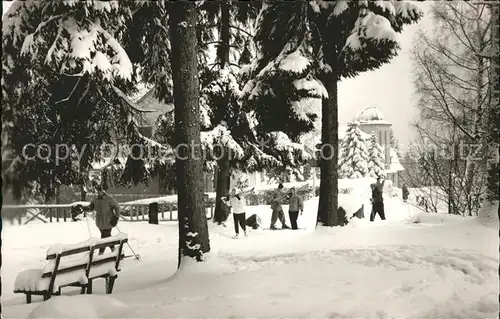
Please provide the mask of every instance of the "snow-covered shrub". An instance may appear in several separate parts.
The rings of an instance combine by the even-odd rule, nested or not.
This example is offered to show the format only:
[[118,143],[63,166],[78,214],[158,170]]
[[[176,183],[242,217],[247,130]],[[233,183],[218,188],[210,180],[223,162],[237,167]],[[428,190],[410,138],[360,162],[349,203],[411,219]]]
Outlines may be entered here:
[[368,170],[371,177],[375,177],[380,175],[384,173],[385,168],[384,161],[384,152],[382,147],[379,143],[378,139],[375,133],[376,132],[372,132],[370,138],[368,142]]

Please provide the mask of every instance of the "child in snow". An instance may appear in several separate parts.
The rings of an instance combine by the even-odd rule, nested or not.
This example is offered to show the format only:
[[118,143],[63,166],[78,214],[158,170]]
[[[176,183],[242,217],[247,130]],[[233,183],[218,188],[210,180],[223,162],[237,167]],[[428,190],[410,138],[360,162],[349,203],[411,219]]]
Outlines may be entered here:
[[293,186],[290,191],[289,206],[289,216],[292,229],[294,230],[298,229],[297,222],[297,221],[299,214],[302,215],[303,209],[303,201],[301,196],[297,194],[296,190]]
[[241,191],[237,188],[233,188],[230,193],[230,195],[221,199],[225,204],[231,207],[233,213],[235,233],[235,238],[239,238],[239,225],[243,229],[245,237],[247,236],[246,227],[246,201],[244,197],[247,193],[252,192],[255,188],[245,191]]
[[406,203],[408,199],[409,195],[409,191],[406,184],[403,184],[402,191],[403,202],[404,201]]

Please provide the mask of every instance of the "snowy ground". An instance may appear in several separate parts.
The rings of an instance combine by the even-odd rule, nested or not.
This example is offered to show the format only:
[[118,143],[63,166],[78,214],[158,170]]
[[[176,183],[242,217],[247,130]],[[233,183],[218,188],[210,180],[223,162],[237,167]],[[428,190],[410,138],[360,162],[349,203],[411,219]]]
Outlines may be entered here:
[[[203,264],[186,266],[181,272],[175,273],[177,260],[177,225],[172,221],[153,226],[142,222],[120,222],[119,229],[131,236],[130,245],[143,257],[141,261],[126,259],[112,295],[103,296],[104,283],[96,282],[93,296],[79,296],[77,290],[67,289],[63,296],[42,303],[34,296],[34,303],[26,306],[24,296],[12,294],[16,274],[23,269],[36,268],[42,266],[47,248],[56,243],[77,243],[89,238],[86,222],[54,224],[32,224],[3,228],[2,302],[3,318],[167,318],[269,318],[273,317],[318,318],[498,318],[498,228],[485,226],[472,219],[449,215],[420,213],[413,206],[405,206],[396,199],[387,200],[387,221],[354,220],[345,228],[314,228],[317,198],[306,202],[306,211],[299,221],[304,230],[294,231],[249,231],[249,237],[234,240],[232,224],[226,227],[210,225],[211,252]],[[269,207],[249,207],[249,213],[258,212],[266,227],[269,222]],[[92,225],[92,235],[96,236],[99,231]]]

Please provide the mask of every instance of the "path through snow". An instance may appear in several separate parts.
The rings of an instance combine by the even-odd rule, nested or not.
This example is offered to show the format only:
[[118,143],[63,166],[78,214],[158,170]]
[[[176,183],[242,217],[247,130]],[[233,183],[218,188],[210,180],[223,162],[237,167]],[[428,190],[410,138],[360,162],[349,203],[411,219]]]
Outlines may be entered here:
[[[171,278],[176,269],[177,255],[177,226],[174,222],[155,225],[137,222],[120,224],[120,229],[130,235],[130,245],[142,256],[142,261],[126,260],[112,296],[130,307],[125,318],[246,318],[250,317],[339,318],[407,317],[414,318],[496,318],[498,314],[498,245],[496,229],[483,226],[472,219],[436,214],[421,214],[419,224],[411,223],[415,216],[408,218],[410,212],[405,207],[400,216],[393,215],[389,221],[372,223],[354,220],[344,228],[324,228],[295,231],[249,231],[249,238],[231,239],[233,228],[210,225],[211,250],[206,263],[186,268]],[[86,222],[59,224],[30,224],[20,227],[5,227],[2,234],[3,240],[4,263],[2,267],[3,318],[25,318],[39,303],[25,305],[23,296],[12,294],[13,281],[17,273],[23,269],[39,267],[43,262],[46,249],[54,243],[74,243],[88,239]],[[103,294],[104,283],[95,282],[94,294]],[[305,214],[304,224],[313,224],[315,216]],[[78,294],[75,290],[63,293],[67,295]],[[97,229],[92,225],[92,235],[97,234]]]

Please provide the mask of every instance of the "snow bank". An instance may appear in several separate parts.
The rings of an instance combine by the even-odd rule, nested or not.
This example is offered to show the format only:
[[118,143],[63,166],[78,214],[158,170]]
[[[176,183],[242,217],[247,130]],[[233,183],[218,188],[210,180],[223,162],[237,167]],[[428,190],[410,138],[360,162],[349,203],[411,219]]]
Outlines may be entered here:
[[[266,231],[249,229],[248,237],[231,239],[234,231],[231,219],[226,227],[208,223],[212,248],[204,263],[196,263],[192,260],[183,261],[181,270],[177,274],[178,225],[174,221],[155,225],[138,222],[123,222],[120,228],[136,237],[131,237],[131,246],[142,256],[140,264],[130,258],[124,261],[125,266],[112,296],[129,307],[114,307],[109,300],[97,301],[93,298],[109,298],[101,295],[58,297],[41,304],[24,305],[24,296],[12,294],[13,279],[19,268],[35,268],[43,256],[42,251],[55,241],[75,242],[88,236],[86,222],[41,224],[29,224],[22,227],[6,227],[3,231],[5,261],[2,267],[2,282],[5,292],[2,296],[3,316],[9,318],[56,318],[307,318],[496,318],[498,313],[498,230],[480,224],[473,218],[440,214],[422,213],[413,205],[404,205],[396,198],[386,197],[387,222],[352,219],[346,227],[315,227],[318,198],[306,201],[304,214],[299,218],[299,226],[307,230]],[[270,218],[271,210],[269,206],[248,206],[248,215],[255,213]],[[408,210],[422,217],[422,223],[412,224],[401,218],[408,215]],[[341,185],[366,185],[360,181],[340,181]],[[93,288],[96,294],[104,293],[104,285],[99,283]],[[60,297],[59,305],[53,305],[41,313],[40,308],[55,302]],[[111,311],[100,312],[99,304]],[[36,243],[28,237],[36,235],[39,239]],[[91,224],[91,232],[97,232],[95,225]],[[37,306],[39,313],[29,313]],[[175,273],[171,281],[164,279]],[[261,221],[267,227],[269,219]],[[71,309],[71,313],[64,313],[65,308]]]
[[499,202],[497,201],[492,202],[485,200],[481,206],[480,210],[479,210],[477,219],[481,224],[492,227],[497,228],[499,227]]
[[68,319],[91,318],[115,318],[124,317],[129,310],[127,305],[107,295],[79,295],[75,296],[57,296],[52,298],[45,302],[41,303],[33,309],[28,318],[31,319],[44,319],[48,318],[55,319]]
[[214,274],[222,272],[230,272],[234,270],[234,267],[228,260],[214,254],[208,254],[204,255],[204,261],[200,263],[194,259],[189,257],[184,257],[181,261],[181,266],[171,279],[179,279],[192,276],[207,274]]

